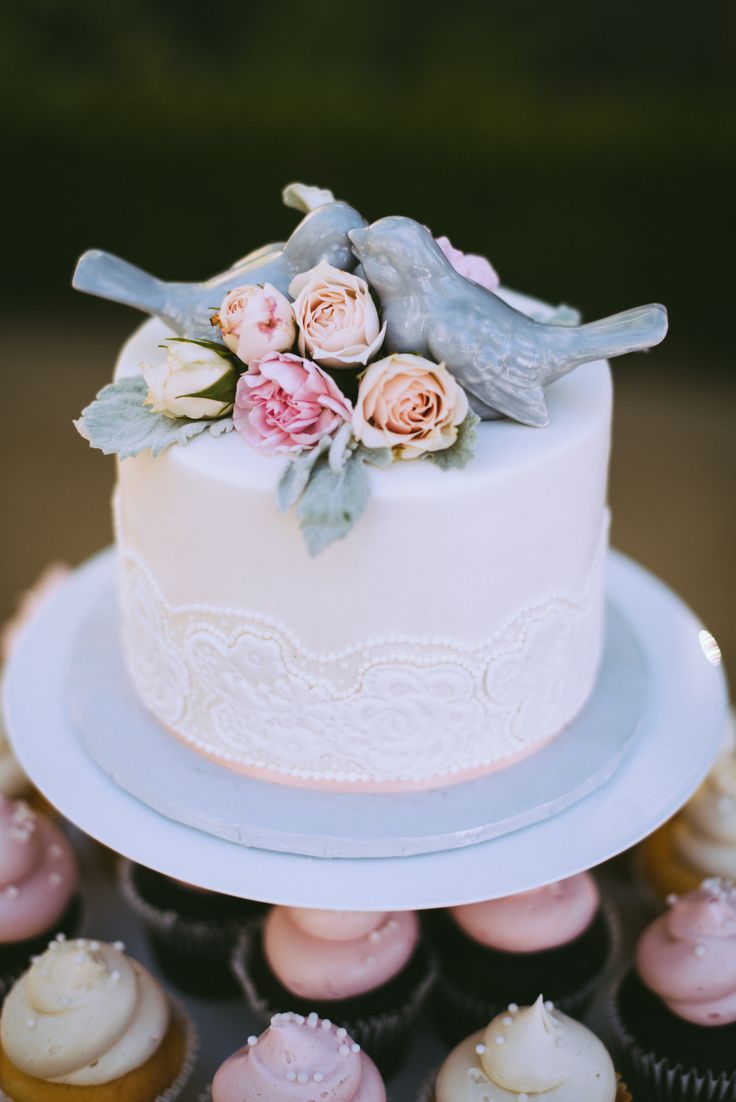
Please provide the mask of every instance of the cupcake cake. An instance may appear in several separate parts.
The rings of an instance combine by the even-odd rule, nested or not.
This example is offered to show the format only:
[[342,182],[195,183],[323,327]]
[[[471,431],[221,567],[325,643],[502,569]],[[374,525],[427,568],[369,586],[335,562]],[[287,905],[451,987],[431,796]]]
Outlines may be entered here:
[[56,824],[21,801],[10,801],[0,796],[0,994],[4,994],[8,987],[26,966],[30,955],[41,950],[55,933],[73,934],[78,927],[81,914],[78,868],[70,843]]
[[123,947],[85,939],[52,941],[46,950],[18,980],[6,997],[0,1016],[0,1098],[18,1102],[174,1102],[190,1075],[195,1043],[193,1029],[178,1010],[174,1010],[156,980],[139,964],[124,954]]
[[483,1026],[509,1002],[532,1003],[541,988],[563,1010],[578,1016],[587,1006],[612,953],[614,939],[612,921],[604,911],[595,879],[587,872],[568,879],[513,896],[427,913],[427,927],[438,958],[439,970],[435,1001],[438,1023],[447,1044]]
[[474,1100],[489,1102],[531,1102],[538,1097],[546,1102],[631,1102],[632,1096],[618,1080],[610,1055],[599,1039],[583,1025],[556,1009],[540,995],[531,1006],[520,1007],[513,1003],[486,1026],[463,1040],[448,1056],[433,1081],[427,1084],[422,1093],[422,1102],[468,1102]]
[[158,963],[165,976],[180,989],[195,995],[218,998],[235,996],[240,988],[231,970],[232,953],[244,931],[268,910],[265,904],[212,892],[172,879],[152,870],[123,859],[118,866],[120,889],[128,904],[142,920]]
[[346,1028],[356,1041],[368,1050],[385,1075],[391,1074],[399,1063],[415,1019],[429,991],[434,976],[430,959],[420,940],[419,922],[415,912],[344,912],[274,906],[255,935],[244,938],[234,957],[235,969],[253,1009],[267,1022],[276,1012],[292,1009],[307,1016],[312,1010]]
[[642,842],[637,855],[640,872],[647,885],[663,900],[671,893],[685,893],[695,889],[705,878],[718,876],[736,879],[736,751],[720,757],[706,780],[682,811]]
[[736,1101],[736,886],[731,882],[710,878],[697,890],[672,900],[669,909],[646,929],[638,944],[635,964],[618,983],[611,1005],[612,1023],[622,1066],[636,1096],[679,1102],[697,1102],[701,1100]]
[[259,1099],[275,1102],[318,1102],[323,1099],[332,1102],[386,1102],[386,1092],[382,1079],[374,1063],[344,1029],[318,1017],[316,1013],[306,1015],[287,1012],[273,1016],[269,1026],[260,1037],[250,1036],[245,1046],[226,1060],[216,1073],[211,1088],[211,1102],[242,1102]]

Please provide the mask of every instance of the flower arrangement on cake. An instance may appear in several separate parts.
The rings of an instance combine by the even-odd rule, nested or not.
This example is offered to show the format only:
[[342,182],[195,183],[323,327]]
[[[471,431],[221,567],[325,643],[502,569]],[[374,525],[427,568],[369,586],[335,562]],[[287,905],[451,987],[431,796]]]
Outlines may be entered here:
[[463,467],[472,458],[478,423],[504,416],[535,427],[548,423],[544,387],[583,362],[644,348],[660,341],[666,332],[666,311],[655,304],[587,325],[577,325],[577,313],[564,307],[545,322],[524,315],[498,296],[499,279],[486,258],[466,255],[413,219],[389,216],[368,227],[357,211],[324,190],[293,183],[284,191],[284,201],[307,214],[284,246],[266,246],[204,284],[165,284],[116,258],[93,250],[81,258],[74,280],[77,288],[132,304],[159,316],[174,330],[156,362],[142,363],[139,376],[123,378],[104,388],[75,424],[92,445],[124,459],[148,448],[155,456],[206,431],[216,436],[234,429],[248,446],[288,460],[276,489],[279,509],[295,509],[309,550],[314,555],[348,532],[365,509],[371,490],[366,466],[384,468],[398,461],[429,460],[444,470]]

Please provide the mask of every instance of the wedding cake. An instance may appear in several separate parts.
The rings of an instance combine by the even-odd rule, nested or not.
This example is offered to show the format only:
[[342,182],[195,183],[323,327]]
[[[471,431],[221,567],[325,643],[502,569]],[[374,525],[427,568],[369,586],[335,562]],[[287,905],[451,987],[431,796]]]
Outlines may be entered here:
[[608,518],[606,504],[612,399],[607,357],[656,344],[667,330],[663,307],[643,307],[583,326],[569,308],[552,308],[501,288],[488,261],[464,255],[411,218],[385,218],[367,227],[360,214],[323,191],[295,185],[284,196],[306,215],[287,243],[258,250],[205,284],[165,284],[102,252],[84,254],[74,279],[78,288],[135,305],[156,316],[137,329],[120,354],[113,381],[83,413],[76,426],[92,445],[120,456],[114,506],[124,653],[138,698],[173,735],[225,766],[280,783],[386,791],[444,785],[510,765],[546,744],[578,714],[593,689],[602,651]]

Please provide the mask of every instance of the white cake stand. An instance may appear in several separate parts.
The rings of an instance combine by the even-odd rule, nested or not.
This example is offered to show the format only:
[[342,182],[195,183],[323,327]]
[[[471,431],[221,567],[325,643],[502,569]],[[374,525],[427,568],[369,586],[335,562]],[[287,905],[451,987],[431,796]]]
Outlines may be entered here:
[[452,905],[523,891],[597,865],[639,841],[674,813],[700,783],[719,749],[726,721],[726,687],[716,648],[696,618],[662,583],[631,561],[613,552],[609,560],[608,595],[637,637],[646,662],[648,684],[635,742],[609,781],[579,801],[543,821],[486,842],[442,852],[377,858],[320,858],[246,847],[167,818],[130,794],[93,763],[68,713],[69,666],[79,630],[99,592],[99,576],[110,567],[103,558],[85,567],[55,594],[22,636],[7,668],[5,706],[10,736],[19,759],[34,783],[65,816],[110,848],[166,874],[218,892],[287,904],[342,909],[407,909]]

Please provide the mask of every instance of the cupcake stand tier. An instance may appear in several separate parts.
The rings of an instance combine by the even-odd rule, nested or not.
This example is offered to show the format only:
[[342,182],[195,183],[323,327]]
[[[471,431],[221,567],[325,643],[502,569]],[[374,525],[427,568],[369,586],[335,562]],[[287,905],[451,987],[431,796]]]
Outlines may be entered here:
[[[160,730],[138,706],[122,671],[114,610],[113,556],[107,551],[77,570],[26,630],[10,662],[4,687],[7,723],[18,758],[36,785],[65,816],[110,848],[166,874],[215,891],[273,902],[340,909],[399,909],[443,906],[514,893],[593,867],[638,842],[674,813],[700,783],[720,747],[726,720],[726,688],[716,646],[690,611],[658,580],[621,554],[611,553],[608,566],[609,621],[604,666],[591,704],[569,732],[506,775],[517,803],[488,815],[489,793],[503,775],[441,793],[413,793],[391,797],[392,828],[381,836],[371,824],[381,820],[380,797],[355,796],[328,806],[321,794],[272,785],[273,801],[258,799],[257,787],[243,783],[244,815],[239,823],[230,805],[218,827],[210,807],[199,807],[196,827],[180,820],[212,781],[213,768]],[[580,723],[597,749],[581,768],[571,740],[580,735]],[[535,759],[544,753],[546,778],[558,785],[550,797],[538,787]],[[228,790],[243,779],[227,774]]]

